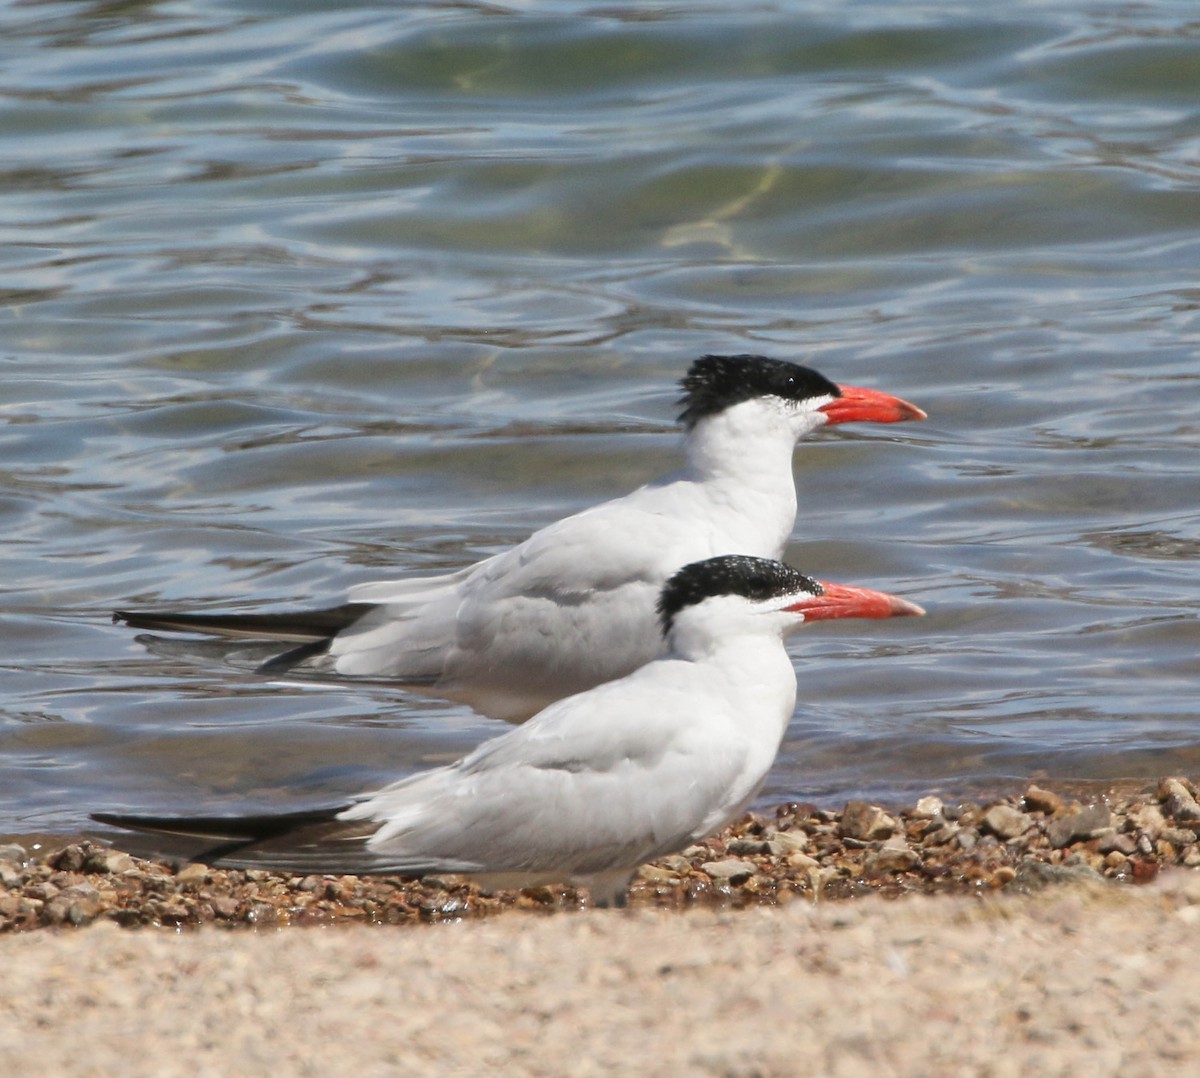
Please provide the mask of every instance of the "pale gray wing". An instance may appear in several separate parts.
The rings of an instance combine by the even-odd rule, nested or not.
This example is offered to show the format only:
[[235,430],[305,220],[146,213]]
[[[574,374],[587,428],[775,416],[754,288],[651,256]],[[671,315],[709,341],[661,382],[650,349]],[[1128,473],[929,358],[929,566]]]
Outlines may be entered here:
[[[690,842],[743,782],[748,750],[737,734],[737,712],[697,692],[695,666],[667,659],[654,664],[653,694],[636,675],[553,705],[527,725],[486,743],[458,764],[396,784],[343,814],[343,820],[375,819],[382,826],[367,844],[376,857],[444,858],[468,871],[588,874],[628,866]],[[699,702],[706,704],[703,721],[695,713]]]
[[389,597],[336,638],[329,649],[338,673],[361,676],[433,676],[451,682],[503,682],[509,674],[527,682],[531,676],[565,683],[582,687],[623,675],[656,655],[661,643],[654,612],[658,591],[669,573],[682,564],[672,552],[679,540],[679,521],[626,506],[624,498],[554,523],[513,548],[446,580],[445,587],[390,596],[385,586],[354,590],[354,600]]

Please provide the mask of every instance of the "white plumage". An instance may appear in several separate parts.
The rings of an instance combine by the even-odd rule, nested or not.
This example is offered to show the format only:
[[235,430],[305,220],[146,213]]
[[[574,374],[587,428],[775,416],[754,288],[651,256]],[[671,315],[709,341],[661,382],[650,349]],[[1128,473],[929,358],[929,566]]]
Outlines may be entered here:
[[412,689],[465,703],[484,715],[519,722],[556,700],[630,673],[662,651],[654,610],[656,596],[670,575],[685,564],[727,553],[779,558],[794,526],[797,505],[791,455],[798,440],[827,425],[851,421],[891,422],[925,418],[919,408],[884,393],[834,384],[808,367],[758,356],[707,356],[695,362],[683,380],[686,465],[678,473],[543,528],[512,549],[458,572],[366,584],[352,590],[343,624],[306,627],[304,615],[228,616],[122,613],[117,617],[142,627],[309,641],[262,666],[264,674],[303,670],[334,676],[393,680]]
[[412,776],[344,807],[287,817],[173,818],[97,815],[99,821],[153,833],[152,848],[161,853],[179,852],[179,838],[192,857],[213,864],[298,871],[419,874],[446,872],[473,874],[494,887],[565,881],[589,887],[600,904],[620,901],[638,864],[683,848],[722,827],[748,804],[768,772],[794,709],[797,682],[782,639],[807,619],[922,614],[918,606],[882,593],[816,582],[774,561],[729,555],[688,566],[669,580],[658,603],[666,629],[667,653],[626,676],[554,703],[521,726],[489,741],[456,763]]

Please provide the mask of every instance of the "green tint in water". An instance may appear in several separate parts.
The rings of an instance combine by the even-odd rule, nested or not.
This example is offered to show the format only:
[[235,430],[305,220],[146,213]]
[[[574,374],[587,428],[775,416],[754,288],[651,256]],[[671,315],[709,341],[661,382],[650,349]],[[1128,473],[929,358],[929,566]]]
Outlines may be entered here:
[[806,359],[837,380],[896,391],[930,411],[925,425],[831,432],[796,454],[802,509],[790,560],[820,576],[882,586],[921,601],[930,616],[894,624],[811,627],[792,642],[803,700],[765,797],[819,799],[978,789],[1023,778],[1112,780],[1186,769],[1195,763],[1197,613],[1195,488],[1200,130],[1193,101],[1199,43],[1191,4],[1020,3],[982,13],[977,5],[816,4],[671,6],[261,4],[23,5],[4,10],[0,206],[4,378],[0,379],[0,519],[4,526],[0,830],[78,828],[89,810],[303,803],[343,795],[461,752],[495,728],[454,708],[376,690],[279,687],[213,661],[148,652],[106,619],[114,606],[183,604],[209,610],[339,602],[352,583],[470,563],[561,517],[675,467],[674,382],[698,353],[753,351]]

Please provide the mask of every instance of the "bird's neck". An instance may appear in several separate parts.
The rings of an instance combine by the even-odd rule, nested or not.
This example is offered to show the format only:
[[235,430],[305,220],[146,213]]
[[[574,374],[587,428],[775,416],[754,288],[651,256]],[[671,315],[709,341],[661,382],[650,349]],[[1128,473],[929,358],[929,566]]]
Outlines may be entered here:
[[760,632],[713,632],[708,625],[690,625],[681,620],[672,632],[670,644],[671,655],[702,665],[708,671],[720,672],[719,682],[730,697],[745,706],[746,721],[765,727],[769,737],[777,731],[780,737],[795,708],[796,694],[796,679],[793,666],[779,633],[770,629]]
[[688,478],[706,488],[715,502],[771,540],[766,549],[745,552],[778,556],[794,525],[797,503],[792,467],[795,433],[779,420],[764,422],[750,410],[738,407],[705,420],[690,432],[686,445]]

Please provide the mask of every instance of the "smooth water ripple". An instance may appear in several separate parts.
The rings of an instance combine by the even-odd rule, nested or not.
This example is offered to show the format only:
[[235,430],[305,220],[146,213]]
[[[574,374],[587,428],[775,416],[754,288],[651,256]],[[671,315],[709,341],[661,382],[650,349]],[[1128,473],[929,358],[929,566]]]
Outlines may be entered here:
[[1200,769],[1196,390],[1200,381],[1200,27],[1190,1],[1131,5],[1071,0],[978,4],[457,4],[151,3],[21,3],[0,12],[0,528],[0,832],[77,831],[91,809],[292,807],[324,801],[459,754],[498,728],[458,708],[371,688],[273,685],[216,661],[148,652],[107,619],[113,607],[183,605],[208,611],[336,602],[358,581],[470,563],[581,507],[624,492],[677,464],[673,382],[701,352],[754,351],[807,360],[835,379],[889,389],[927,408],[927,424],[830,432],[796,453],[802,512],[788,558],[819,576],[887,587],[929,607],[926,619],[811,627],[792,640],[802,700],[763,801],[976,792],[1034,779],[1107,783]]

